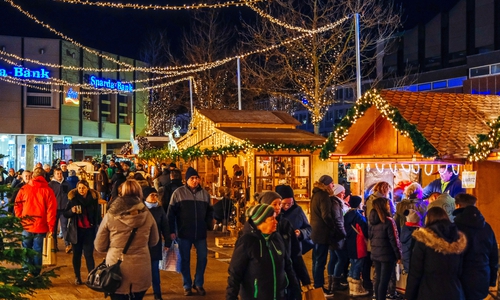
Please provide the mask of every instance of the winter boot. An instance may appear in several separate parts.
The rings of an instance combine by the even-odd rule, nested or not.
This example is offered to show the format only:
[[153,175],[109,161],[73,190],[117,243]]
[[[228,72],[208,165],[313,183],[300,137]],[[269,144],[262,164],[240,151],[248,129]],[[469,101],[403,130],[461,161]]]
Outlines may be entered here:
[[369,291],[365,290],[362,285],[362,281],[360,280],[352,279],[352,281],[351,282],[354,287],[352,293],[350,291],[350,296],[355,297],[361,296],[365,296],[369,294]]
[[348,277],[347,279],[349,288],[349,295],[353,295],[353,294],[355,290],[355,285],[352,281],[353,279],[352,277]]
[[341,278],[339,277],[333,277],[333,291],[337,290],[338,291],[342,291],[347,289],[348,287],[340,284]]

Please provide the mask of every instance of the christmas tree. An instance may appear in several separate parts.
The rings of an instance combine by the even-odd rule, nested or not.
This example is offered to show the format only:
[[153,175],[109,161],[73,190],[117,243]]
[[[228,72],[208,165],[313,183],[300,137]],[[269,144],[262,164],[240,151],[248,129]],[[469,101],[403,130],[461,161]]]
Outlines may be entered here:
[[[54,272],[60,268],[43,269],[39,276],[28,276],[34,270],[35,266],[26,263],[29,258],[33,258],[37,253],[31,249],[24,249],[22,246],[23,235],[22,237],[23,228],[21,224],[21,219],[16,217],[7,211],[7,206],[13,204],[2,204],[0,207],[0,276],[1,280],[0,285],[0,299],[8,299],[12,300],[25,299],[34,294],[37,289],[48,289],[51,285],[51,279],[59,276]],[[0,185],[0,193],[12,194],[12,189],[4,185]]]

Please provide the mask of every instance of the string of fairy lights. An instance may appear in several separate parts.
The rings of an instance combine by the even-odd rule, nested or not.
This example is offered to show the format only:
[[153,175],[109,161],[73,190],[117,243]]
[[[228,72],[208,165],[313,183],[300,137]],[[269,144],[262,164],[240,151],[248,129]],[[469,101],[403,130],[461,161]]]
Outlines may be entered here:
[[83,5],[104,7],[113,8],[128,8],[140,10],[185,10],[206,9],[210,8],[212,9],[221,8],[225,8],[233,6],[243,6],[249,3],[255,3],[262,2],[262,0],[255,0],[233,1],[224,2],[212,4],[204,3],[187,5],[189,4],[174,6],[176,5],[154,5],[150,4],[146,5],[133,3],[124,3],[102,2],[94,2],[86,0],[57,0],[57,1],[66,3],[71,4],[79,4]]
[[[184,74],[203,71],[217,67],[238,58],[242,58],[259,53],[264,53],[295,42],[307,37],[311,37],[315,34],[330,30],[341,24],[349,18],[349,15],[331,24],[318,28],[311,33],[307,33],[293,38],[290,38],[278,44],[272,45],[262,49],[259,49],[247,52],[243,54],[225,58],[214,62],[203,63],[172,67],[135,67],[129,64],[121,62],[82,45],[53,28],[49,25],[37,19],[35,16],[24,10],[18,5],[17,5],[11,0],[4,0],[27,16],[39,24],[73,44],[89,52],[111,61],[125,66],[126,68],[118,70],[123,71],[136,71],[158,73],[163,73],[168,72],[172,77],[176,76],[180,76]],[[148,87],[147,89],[152,89],[171,85],[168,83],[163,83]],[[80,67],[64,66],[66,68],[72,70],[78,70]],[[25,59],[32,63],[36,63],[38,61]],[[141,83],[147,81],[147,79],[141,79]],[[63,67],[63,66],[53,64],[54,66]],[[198,68],[194,70],[185,70],[188,69],[192,69],[194,68]],[[18,56],[10,56],[16,58]],[[159,80],[161,78],[154,78]]]

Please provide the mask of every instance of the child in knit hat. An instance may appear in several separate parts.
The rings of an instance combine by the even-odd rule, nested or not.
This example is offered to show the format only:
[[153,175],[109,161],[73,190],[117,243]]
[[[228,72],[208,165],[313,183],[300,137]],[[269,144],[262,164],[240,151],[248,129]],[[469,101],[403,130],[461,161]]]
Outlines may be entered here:
[[404,211],[404,215],[406,216],[406,221],[401,230],[400,241],[402,246],[403,262],[403,266],[407,274],[409,272],[409,268],[411,256],[415,241],[412,236],[413,232],[421,227],[422,217],[419,212],[413,209],[409,209]]

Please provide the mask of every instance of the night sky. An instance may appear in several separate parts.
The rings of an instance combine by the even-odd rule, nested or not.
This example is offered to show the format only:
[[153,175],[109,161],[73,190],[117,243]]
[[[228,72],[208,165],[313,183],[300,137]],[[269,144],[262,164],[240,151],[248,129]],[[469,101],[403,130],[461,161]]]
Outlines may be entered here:
[[[166,31],[168,36],[173,40],[172,44],[174,48],[179,41],[182,30],[188,28],[190,15],[189,11],[160,11],[106,8],[63,3],[51,0],[14,0],[15,3],[49,25],[84,45],[124,56],[140,59],[140,51],[145,42],[145,36],[149,34],[155,34],[159,31]],[[0,35],[59,38],[28,18],[4,1],[0,0]],[[404,28],[411,28],[422,21],[426,22],[441,11],[446,10],[453,6],[459,0],[396,0],[397,5],[402,5],[404,12]],[[240,16],[250,16],[254,13],[250,9],[242,7],[236,8],[220,8],[224,16],[236,22]],[[205,2],[201,0],[178,1],[168,0],[126,0],[115,2],[130,3],[172,5],[185,3],[189,4]],[[226,2],[226,0],[221,0],[218,2]]]

